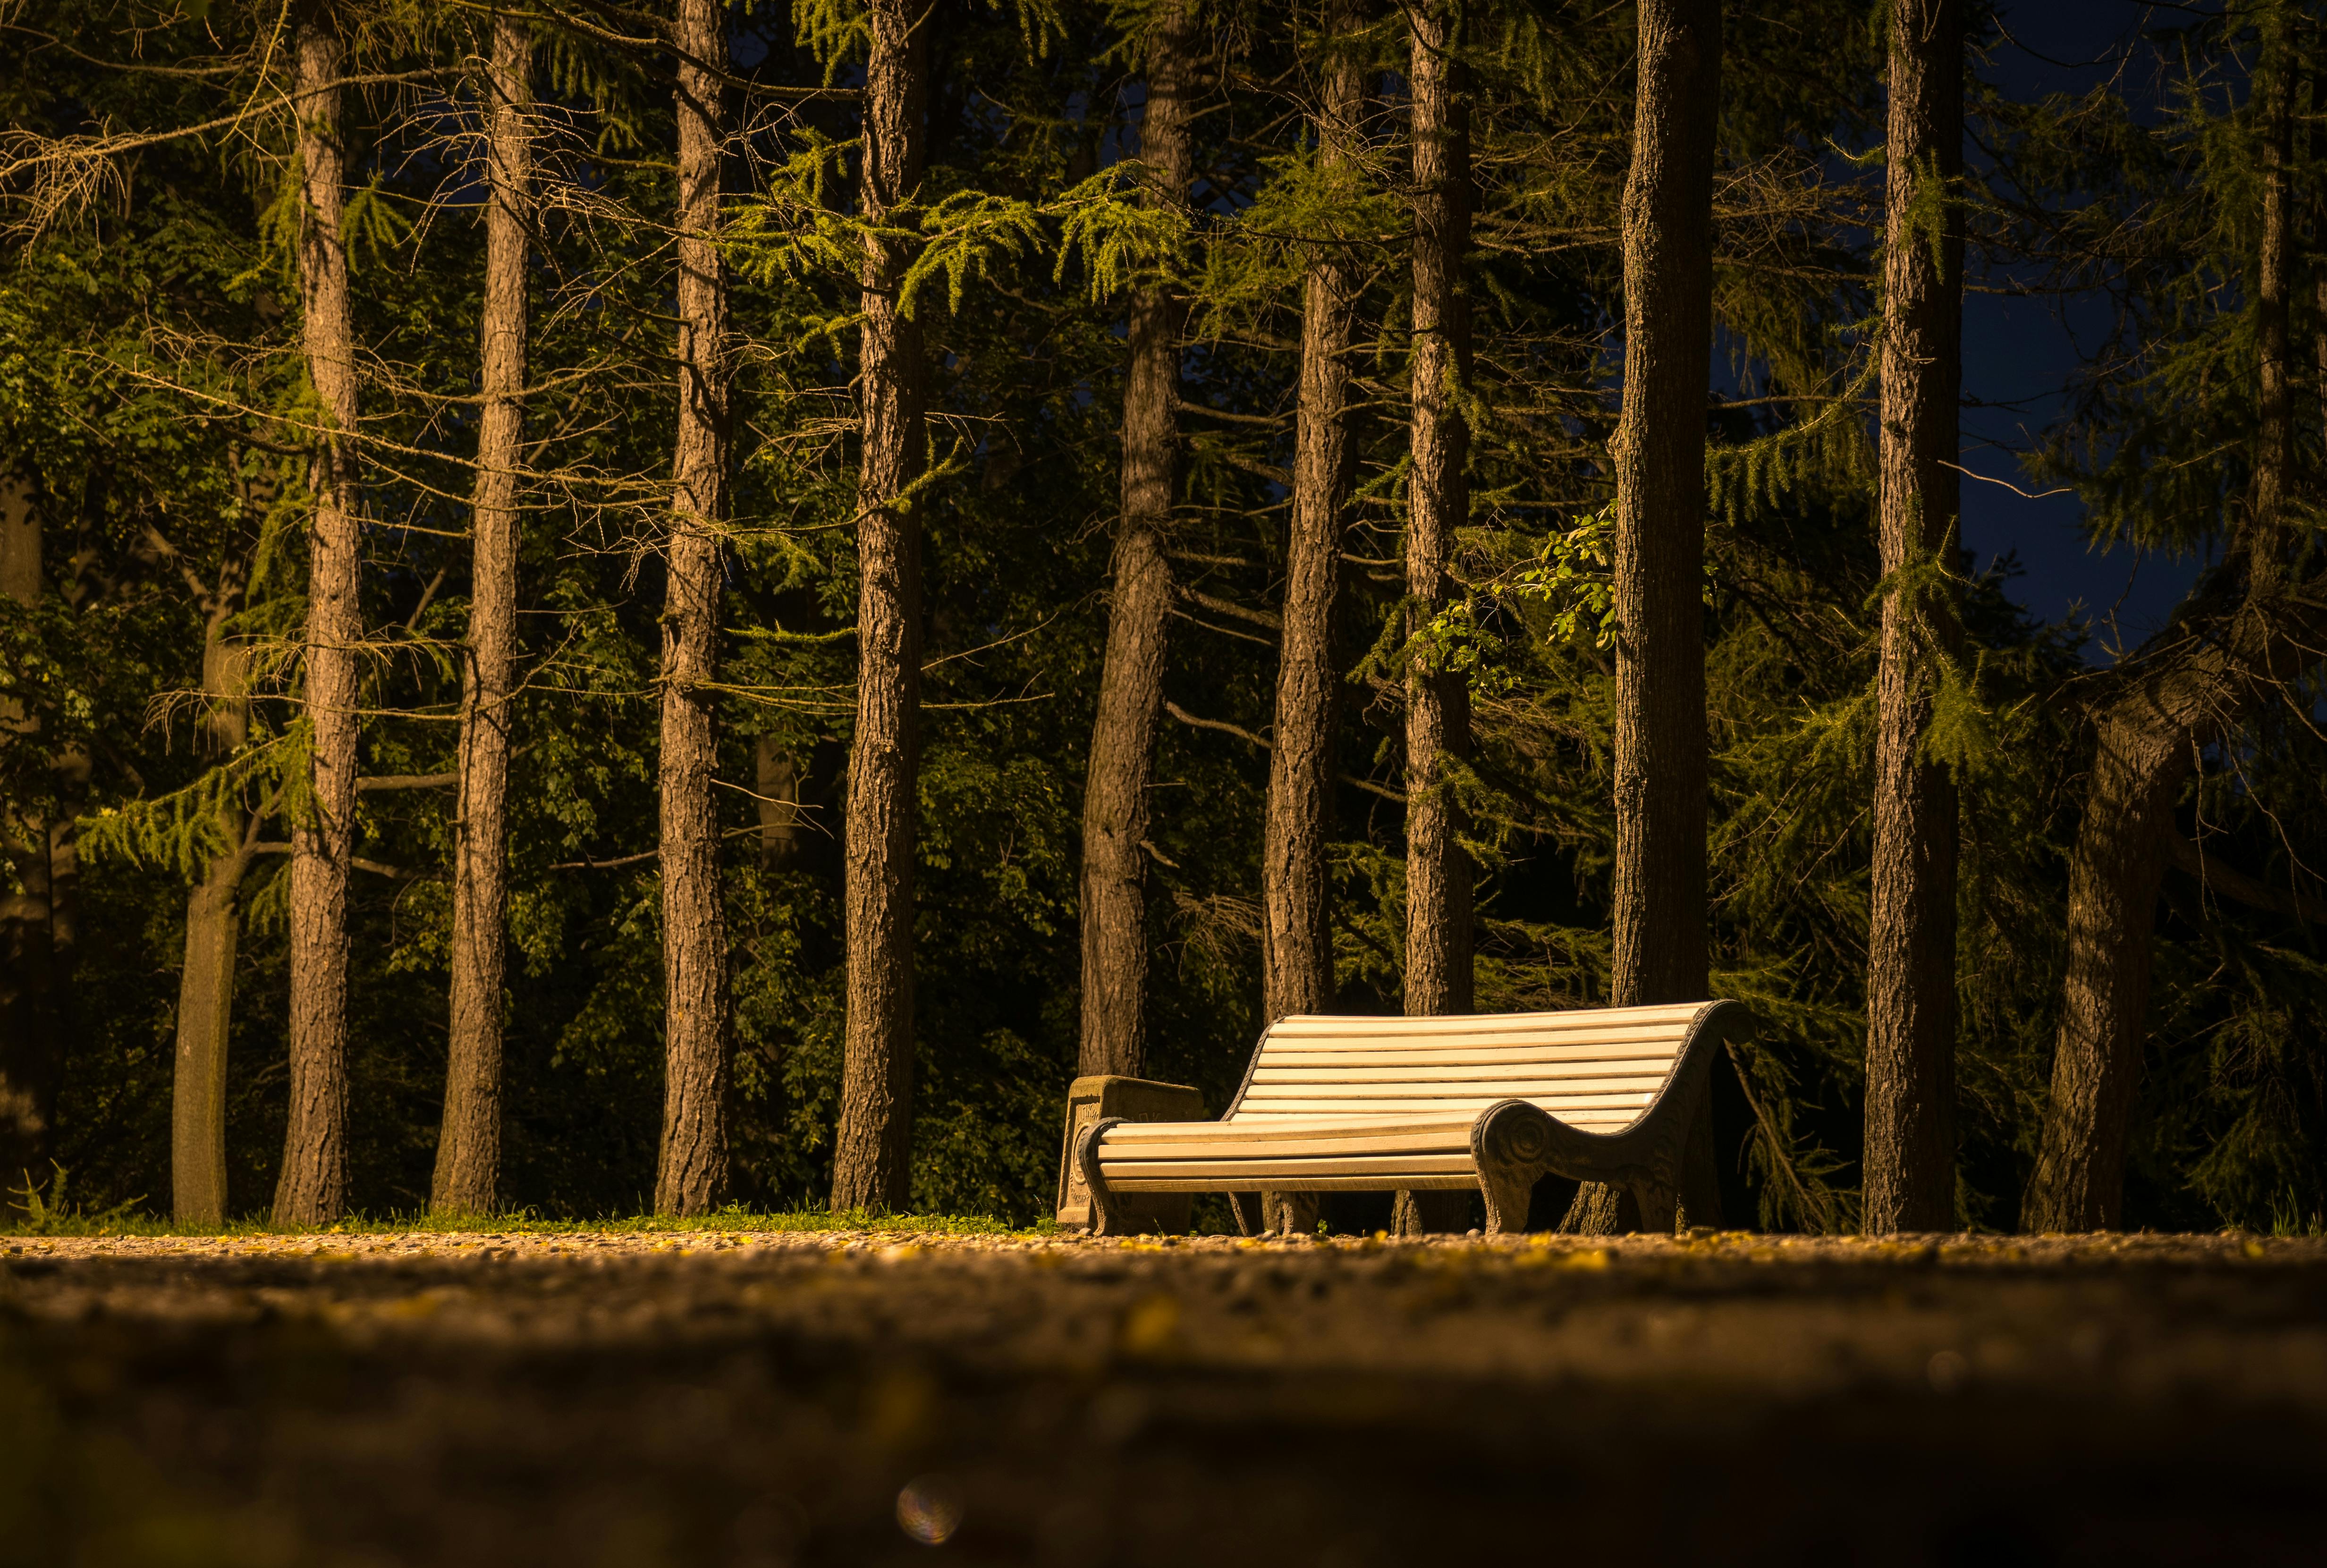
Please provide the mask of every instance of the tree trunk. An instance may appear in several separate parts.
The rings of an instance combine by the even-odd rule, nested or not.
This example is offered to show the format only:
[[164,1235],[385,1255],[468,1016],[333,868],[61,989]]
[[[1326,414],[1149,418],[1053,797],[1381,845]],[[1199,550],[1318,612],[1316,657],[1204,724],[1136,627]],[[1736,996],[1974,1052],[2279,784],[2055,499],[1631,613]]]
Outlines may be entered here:
[[347,892],[352,850],[359,736],[358,649],[363,634],[360,598],[358,456],[353,441],[359,409],[347,261],[341,230],[346,161],[341,131],[341,47],[334,14],[325,0],[313,0],[302,14],[295,33],[298,135],[305,211],[298,247],[305,353],[325,428],[311,471],[314,504],[303,676],[311,742],[307,799],[294,814],[290,891],[289,1117],[273,1217],[278,1225],[331,1223],[343,1213],[347,1197]]
[[431,1192],[431,1209],[447,1214],[488,1214],[498,1206],[501,1135],[503,990],[506,952],[508,773],[511,749],[519,539],[518,468],[522,461],[523,397],[528,332],[525,210],[532,172],[527,121],[532,42],[523,23],[502,13],[493,17],[487,130],[489,201],[481,343],[482,406],[472,507],[472,578],[463,685],[454,869],[448,1067],[443,1120]]
[[680,0],[672,41],[677,51],[678,406],[661,666],[659,858],[667,1015],[666,1092],[655,1201],[659,1215],[688,1215],[711,1209],[724,1194],[728,1151],[726,1107],[731,1070],[729,982],[714,777],[716,761],[714,699],[728,495],[730,359],[726,279],[717,246],[723,126],[720,76],[725,70],[724,9],[714,0]]
[[[57,1074],[61,1055],[55,918],[59,910],[52,882],[52,814],[44,802],[11,802],[0,817],[0,850],[20,893],[0,889],[0,1184],[42,1180],[50,1145]],[[29,608],[37,604],[43,592],[42,526],[28,477],[0,470],[0,594]],[[13,699],[0,699],[0,747],[32,746],[38,731],[39,716],[24,714]]]
[[2287,12],[2276,6],[2266,16],[2257,98],[2262,122],[2263,209],[2256,294],[2259,422],[2249,502],[2227,549],[2223,573],[2244,572],[2243,597],[2210,635],[2176,628],[2181,645],[2155,657],[2098,718],[2095,761],[2070,869],[2062,1010],[2036,1167],[2022,1203],[2024,1231],[2114,1229],[2121,1221],[2126,1148],[2143,1054],[2155,911],[2173,808],[2199,748],[2229,729],[2315,658],[2319,628],[2275,602],[2284,582],[2284,521],[2294,451],[2291,346],[2287,318],[2294,264],[2290,195],[2292,66]]
[[[1349,357],[1360,280],[1345,247],[1328,242],[1318,248],[1304,283],[1295,460],[1262,866],[1264,1004],[1267,1021],[1332,1007],[1334,978],[1329,926],[1326,850],[1331,833],[1339,672],[1333,636],[1351,467]],[[1332,0],[1325,23],[1323,98],[1315,122],[1320,162],[1328,170],[1347,170],[1356,163],[1363,95],[1362,68],[1349,44],[1359,18],[1352,0]]]
[[[172,1118],[173,1216],[182,1225],[216,1226],[227,1218],[229,1199],[225,1154],[226,1081],[234,975],[239,932],[239,889],[252,859],[250,821],[238,802],[222,801],[214,823],[222,848],[206,861],[202,878],[189,893],[176,1020]],[[248,741],[246,658],[224,636],[238,590],[233,573],[223,572],[207,607],[202,685],[207,705],[204,724],[211,748],[221,758],[230,758]]]
[[[1707,766],[1703,622],[1704,476],[1711,328],[1711,186],[1721,45],[1720,0],[1643,0],[1638,9],[1638,59],[1632,158],[1621,212],[1626,314],[1622,412],[1612,449],[1618,497],[1612,595],[1619,625],[1614,750],[1616,836],[1612,1000],[1618,1006],[1702,1000],[1707,992],[1706,881]],[[1683,1209],[1694,1223],[1717,1223],[1717,1188],[1691,1162]],[[1616,1213],[1621,1207],[1586,1183],[1567,1223]]]
[[[898,310],[898,292],[911,258],[902,244],[869,236],[863,266],[860,410],[858,695],[844,826],[844,891],[846,947],[846,1044],[831,1209],[902,1210],[909,1201],[913,1060],[913,899],[921,643],[920,523],[908,494],[925,462],[923,349],[919,327]],[[926,0],[874,0],[864,98],[865,141],[859,203],[868,222],[916,202],[922,171]]]
[[2156,899],[2163,871],[2163,836],[2191,760],[2192,729],[2208,681],[2171,686],[2165,702],[2148,686],[2118,701],[2098,724],[2094,767],[2071,865],[2067,924],[2068,962],[2049,1102],[2043,1122],[2038,1162],[2023,1203],[2022,1227],[2030,1231],[2080,1231],[2115,1227],[2120,1218],[2126,1135],[2140,1069]]
[[213,1227],[224,1223],[229,1203],[225,1150],[226,1076],[234,973],[239,933],[239,885],[248,858],[238,852],[211,858],[203,879],[189,894],[177,1015],[172,1112],[173,1218],[181,1226]]
[[[1143,1069],[1147,960],[1144,882],[1154,747],[1163,696],[1172,578],[1163,546],[1174,503],[1181,337],[1184,311],[1172,280],[1163,279],[1134,291],[1129,309],[1120,518],[1112,559],[1107,637],[1086,784],[1081,891],[1081,996],[1078,1073],[1138,1075]],[[1185,204],[1192,175],[1192,62],[1195,41],[1186,0],[1164,0],[1148,15],[1146,103],[1139,135],[1146,203],[1158,208]]]
[[[1463,275],[1471,204],[1467,110],[1459,95],[1452,6],[1435,5],[1413,10],[1411,71],[1415,221],[1409,502],[1405,549],[1410,635],[1420,635],[1456,594],[1448,568],[1456,532],[1467,521],[1467,428],[1457,397],[1469,374],[1468,304]],[[1472,866],[1459,839],[1462,816],[1450,789],[1450,766],[1468,754],[1468,689],[1461,675],[1416,665],[1408,673],[1406,695],[1406,947],[1403,999],[1409,1016],[1469,1012],[1472,1007]]]
[[[1883,604],[1869,946],[1864,1229],[1873,1235],[1954,1228],[1957,791],[1946,770],[1919,756],[1932,712],[1935,649],[1951,656],[1961,642],[1954,592],[1936,581],[1888,593]],[[1880,465],[1880,545],[1885,575],[1909,574],[1934,562],[1954,571],[1958,519],[1958,427],[1960,374],[1962,230],[1957,198],[1961,172],[1963,58],[1958,0],[1894,0],[1891,28]]]
[[[1464,274],[1472,200],[1467,106],[1463,99],[1455,7],[1436,0],[1410,10],[1414,211],[1410,449],[1405,560],[1409,637],[1419,638],[1457,594],[1449,568],[1457,531],[1468,522],[1467,425],[1458,399],[1470,377],[1469,304]],[[1470,750],[1468,689],[1462,673],[1434,668],[1418,656],[1406,681],[1406,916],[1403,1001],[1408,1016],[1463,1013],[1472,1010],[1472,866],[1459,837],[1463,821],[1451,780]],[[1394,1225],[1401,1235],[1454,1227],[1468,1211],[1468,1194],[1399,1191],[1394,1201]]]
[[799,764],[774,735],[762,734],[755,742],[754,761],[762,868],[771,872],[788,869],[798,862],[800,845],[800,780]]
[[2278,592],[2285,581],[2285,525],[2294,458],[2294,369],[2289,315],[2296,257],[2292,181],[2294,64],[2292,7],[2281,2],[2266,11],[2257,87],[2261,104],[2262,223],[2257,271],[2256,313],[2258,382],[2258,426],[2247,540],[2248,582],[2253,596],[2266,599]]

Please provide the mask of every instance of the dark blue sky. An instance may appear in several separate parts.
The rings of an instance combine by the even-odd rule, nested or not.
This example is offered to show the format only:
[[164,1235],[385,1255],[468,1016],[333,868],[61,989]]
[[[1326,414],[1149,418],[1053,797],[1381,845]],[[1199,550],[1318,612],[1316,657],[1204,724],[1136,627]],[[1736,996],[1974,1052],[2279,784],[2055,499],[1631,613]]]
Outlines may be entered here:
[[[2083,529],[2083,506],[2072,494],[2028,500],[2002,486],[1967,478],[1963,487],[1963,538],[1982,567],[2000,555],[2015,551],[2023,573],[2012,585],[2013,596],[2042,619],[2057,620],[2081,610],[2097,634],[2089,656],[2105,662],[2118,641],[2130,648],[2157,628],[2191,583],[2200,565],[2195,560],[2089,547]],[[2061,410],[2061,387],[2079,364],[2077,331],[2090,331],[2106,318],[2099,302],[2007,296],[1976,291],[1967,297],[1964,350],[1963,465],[1975,472],[2035,490],[2018,461]],[[2004,0],[1999,8],[2006,38],[1992,51],[1986,75],[2015,98],[2031,99],[2056,91],[2081,91],[2112,72],[2151,7],[2135,0]]]

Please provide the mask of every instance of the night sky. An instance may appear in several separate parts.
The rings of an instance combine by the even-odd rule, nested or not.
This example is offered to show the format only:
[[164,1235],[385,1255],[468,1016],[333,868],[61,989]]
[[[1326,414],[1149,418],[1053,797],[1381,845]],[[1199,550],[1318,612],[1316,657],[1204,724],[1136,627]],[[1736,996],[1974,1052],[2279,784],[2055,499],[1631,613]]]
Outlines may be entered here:
[[[2089,546],[2083,528],[2084,506],[2071,494],[2029,500],[2001,486],[1967,478],[1963,486],[1963,539],[1981,568],[2005,554],[2015,554],[2023,574],[2011,583],[2012,595],[2035,615],[2051,621],[2081,612],[2096,633],[2088,657],[2106,662],[2120,641],[2130,649],[2157,628],[2193,580],[2200,565],[2196,560]],[[2060,411],[2061,387],[2080,363],[2076,335],[2106,321],[2099,301],[2014,298],[1975,291],[1967,297],[1964,354],[1963,465],[1975,472],[2037,490],[2017,461]],[[2028,100],[2056,91],[2081,91],[2110,74],[2153,7],[2132,0],[2005,0],[1999,8],[2005,37],[1992,50],[1985,75],[2017,99]]]

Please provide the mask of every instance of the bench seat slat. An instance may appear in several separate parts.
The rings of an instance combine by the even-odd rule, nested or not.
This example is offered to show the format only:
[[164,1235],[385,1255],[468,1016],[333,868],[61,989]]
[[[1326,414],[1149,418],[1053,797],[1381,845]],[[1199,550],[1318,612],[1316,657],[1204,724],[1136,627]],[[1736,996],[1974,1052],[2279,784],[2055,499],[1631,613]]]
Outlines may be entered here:
[[1103,1151],[1123,1146],[1244,1139],[1330,1141],[1351,1134],[1429,1138],[1468,1136],[1472,1118],[1459,1116],[1388,1117],[1269,1117],[1260,1126],[1248,1126],[1242,1118],[1229,1122],[1119,1123],[1100,1137]]
[[1244,1106],[1257,1108],[1287,1100],[1327,1100],[1338,1103],[1448,1099],[1478,1099],[1483,1104],[1505,1097],[1581,1105],[1634,1106],[1648,1104],[1662,1079],[1628,1081],[1620,1087],[1597,1079],[1574,1088],[1551,1080],[1509,1079],[1490,1082],[1415,1083],[1410,1081],[1335,1085],[1256,1084],[1248,1090]]
[[1558,1052],[1506,1048],[1487,1048],[1424,1051],[1399,1049],[1281,1051],[1273,1048],[1264,1051],[1255,1065],[1255,1071],[1384,1068],[1443,1069],[1545,1067],[1562,1070],[1630,1062],[1649,1063],[1667,1069],[1678,1051],[1676,1045],[1620,1045]]
[[1263,1048],[1266,1054],[1343,1050],[1404,1050],[1425,1053],[1456,1050],[1519,1050],[1537,1056],[1608,1048],[1634,1048],[1670,1051],[1686,1037],[1686,1029],[1659,1026],[1655,1028],[1583,1031],[1547,1037],[1508,1031],[1450,1031],[1433,1036],[1343,1034],[1306,1036],[1282,1040],[1272,1033]]
[[1472,1014],[1416,1018],[1395,1015],[1293,1015],[1278,1021],[1268,1031],[1272,1041],[1321,1035],[1347,1037],[1392,1035],[1433,1035],[1466,1032],[1496,1032],[1540,1038],[1584,1030],[1668,1026],[1682,1030],[1704,1009],[1704,1003],[1650,1007],[1509,1014]]
[[[1241,1111],[1228,1125],[1239,1126],[1254,1123],[1350,1121],[1361,1116],[1345,1103],[1286,1102],[1272,1109]],[[1386,1123],[1414,1119],[1416,1115],[1434,1116],[1454,1115],[1469,1118],[1498,1101],[1482,1097],[1470,1101],[1438,1100],[1382,1105],[1374,1111]],[[1567,1124],[1593,1132],[1628,1125],[1637,1115],[1640,1107],[1565,1108],[1530,1100]]]
[[1151,1162],[1103,1160],[1108,1183],[1141,1179],[1234,1178],[1265,1184],[1273,1177],[1288,1174],[1388,1176],[1472,1173],[1475,1168],[1468,1151],[1458,1153],[1378,1154],[1285,1158],[1250,1158]]
[[1632,1084],[1637,1081],[1660,1085],[1674,1070],[1669,1061],[1595,1061],[1537,1069],[1506,1062],[1482,1068],[1271,1068],[1265,1064],[1251,1070],[1254,1088],[1264,1084]]
[[1471,1135],[1466,1126],[1424,1132],[1408,1130],[1375,1133],[1346,1130],[1330,1138],[1247,1133],[1244,1136],[1200,1140],[1134,1140],[1101,1139],[1101,1163],[1111,1171],[1118,1162],[1272,1158],[1306,1158],[1343,1152],[1358,1154],[1468,1153]]
[[[1629,1125],[1647,1106],[1581,1107],[1582,1112],[1536,1097],[1528,1100],[1563,1121],[1595,1131],[1606,1129],[1599,1123],[1615,1126]],[[1477,1097],[1457,1098],[1380,1102],[1381,1110],[1410,1117],[1416,1114],[1441,1115],[1452,1114],[1473,1116],[1501,1100],[1517,1097]],[[1348,1102],[1306,1101],[1278,1101],[1276,1109],[1304,1116],[1340,1116],[1347,1114]],[[1240,1113],[1237,1120],[1241,1124],[1250,1113]]]
[[[1270,1189],[1286,1191],[1379,1191],[1392,1188],[1425,1190],[1477,1190],[1480,1184],[1474,1172],[1461,1174],[1420,1174],[1402,1176],[1388,1183],[1377,1175],[1323,1176],[1305,1173],[1271,1178]],[[1243,1192],[1255,1190],[1257,1185],[1251,1178],[1226,1177],[1174,1177],[1159,1179],[1109,1181],[1109,1190],[1126,1192]]]

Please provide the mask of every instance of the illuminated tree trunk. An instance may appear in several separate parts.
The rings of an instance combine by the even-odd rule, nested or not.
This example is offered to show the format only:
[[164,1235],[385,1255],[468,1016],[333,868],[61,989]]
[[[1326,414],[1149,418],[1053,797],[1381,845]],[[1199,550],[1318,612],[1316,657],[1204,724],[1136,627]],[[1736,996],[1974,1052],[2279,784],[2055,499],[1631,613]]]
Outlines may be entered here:
[[666,1085],[655,1204],[659,1215],[703,1213],[719,1201],[728,1171],[727,1103],[731,1074],[729,980],[714,778],[715,770],[715,697],[727,509],[731,358],[726,278],[718,247],[723,120],[720,76],[725,69],[724,7],[712,0],[680,0],[671,40],[677,51],[678,402],[661,666],[659,854],[666,1004]]
[[[1405,559],[1409,635],[1419,636],[1457,594],[1449,568],[1457,530],[1466,524],[1468,428],[1458,399],[1470,374],[1468,302],[1464,275],[1472,201],[1468,116],[1463,98],[1453,6],[1434,3],[1410,11],[1414,210],[1410,453]],[[1472,866],[1459,838],[1463,820],[1451,785],[1454,766],[1469,754],[1470,716],[1465,677],[1416,664],[1406,681],[1406,914],[1403,999],[1407,1015],[1467,1013],[1472,1007]],[[1394,1202],[1395,1227],[1402,1234],[1453,1228],[1468,1210],[1464,1193],[1399,1192]]]
[[[1707,760],[1702,603],[1706,415],[1711,334],[1711,190],[1721,43],[1720,0],[1643,0],[1638,8],[1638,66],[1632,160],[1621,209],[1626,335],[1621,415],[1612,450],[1618,493],[1612,595],[1619,625],[1614,755],[1616,838],[1612,998],[1617,1006],[1704,1000],[1707,987],[1706,910]],[[1718,1223],[1708,1122],[1693,1136],[1682,1207],[1690,1221]],[[1596,1184],[1585,1184],[1566,1225],[1600,1232],[1631,1224],[1623,1198]]]
[[522,461],[523,396],[528,341],[526,205],[532,154],[525,116],[529,98],[531,42],[523,23],[506,14],[493,17],[487,139],[489,199],[481,343],[482,407],[472,505],[472,580],[463,684],[451,961],[450,1036],[445,1101],[431,1194],[431,1209],[446,1213],[487,1214],[498,1208],[502,1121],[502,1007],[506,947],[508,786],[513,715],[519,550],[518,468]]
[[[1946,770],[1920,757],[1932,714],[1933,652],[1952,654],[1960,642],[1954,593],[1935,583],[1911,596],[1893,591],[1883,601],[1870,910],[1864,1228],[1871,1234],[1954,1228],[1957,791]],[[1881,409],[1880,545],[1885,575],[1956,565],[1962,239],[1957,187],[1961,172],[1963,61],[1958,0],[1894,0],[1891,26]]]
[[[1334,975],[1328,919],[1327,846],[1332,829],[1335,723],[1340,680],[1333,635],[1351,471],[1350,356],[1360,278],[1346,248],[1321,246],[1305,279],[1295,460],[1262,866],[1264,1003],[1267,1019],[1326,1011],[1332,1003]],[[1321,165],[1331,171],[1355,165],[1363,87],[1361,67],[1347,45],[1356,20],[1354,7],[1341,0],[1327,14],[1326,48],[1339,51],[1325,62],[1324,95],[1315,124]]]
[[[1463,274],[1469,237],[1470,183],[1467,113],[1457,93],[1451,8],[1443,5],[1414,11],[1410,84],[1413,96],[1415,216],[1409,512],[1405,548],[1410,634],[1422,632],[1456,593],[1448,568],[1457,530],[1467,521],[1467,430],[1456,393],[1469,373],[1468,308]],[[1408,1015],[1469,1012],[1472,1006],[1472,867],[1459,839],[1462,816],[1449,789],[1449,763],[1468,754],[1468,693],[1461,675],[1416,668],[1406,684],[1406,947],[1404,998]]]
[[[921,645],[920,523],[908,493],[925,464],[923,349],[918,325],[899,311],[899,290],[911,257],[895,240],[868,237],[862,272],[860,400],[858,698],[847,787],[844,879],[846,932],[846,1044],[831,1208],[900,1210],[908,1205],[913,1073],[913,886]],[[874,0],[864,99],[865,140],[859,201],[866,219],[876,222],[917,200],[922,163],[926,0]]]
[[352,852],[359,736],[358,651],[363,634],[360,597],[360,499],[355,443],[358,407],[347,257],[341,233],[346,159],[341,132],[341,42],[329,0],[310,0],[295,27],[297,144],[304,210],[298,250],[306,360],[323,423],[312,471],[314,511],[302,675],[311,742],[307,801],[294,814],[290,891],[289,1117],[273,1217],[277,1224],[327,1224],[341,1217],[347,1199],[347,894]]
[[[1155,740],[1160,718],[1173,582],[1164,549],[1174,500],[1182,308],[1169,281],[1135,290],[1130,304],[1124,410],[1121,513],[1111,562],[1107,636],[1086,783],[1081,889],[1081,962],[1079,1073],[1137,1075],[1144,1067],[1147,958],[1144,881]],[[1192,174],[1190,76],[1194,43],[1186,0],[1163,0],[1147,16],[1147,84],[1138,155],[1146,167],[1144,200],[1157,208],[1185,204]]]

